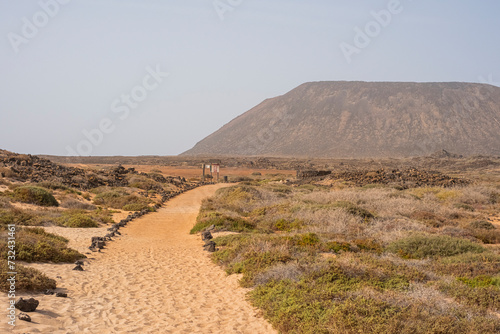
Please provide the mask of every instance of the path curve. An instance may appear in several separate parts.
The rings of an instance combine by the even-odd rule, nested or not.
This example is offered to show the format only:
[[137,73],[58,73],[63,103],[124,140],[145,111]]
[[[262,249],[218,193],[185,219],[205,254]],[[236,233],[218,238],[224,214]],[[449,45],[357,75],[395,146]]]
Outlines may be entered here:
[[202,242],[199,236],[187,234],[195,222],[202,201],[224,185],[211,185],[194,189],[171,200],[157,212],[135,220],[120,230],[123,235],[117,240],[110,243],[102,253],[92,253],[84,272],[72,271],[69,264],[59,265],[38,264],[32,265],[54,278],[58,275],[58,287],[66,288],[70,298],[57,298],[53,296],[37,296],[41,303],[36,313],[31,313],[34,324],[18,321],[14,332],[47,333],[198,333],[276,333],[272,328],[246,300],[246,289],[239,287],[236,276],[228,276],[208,258],[208,254],[202,251]]

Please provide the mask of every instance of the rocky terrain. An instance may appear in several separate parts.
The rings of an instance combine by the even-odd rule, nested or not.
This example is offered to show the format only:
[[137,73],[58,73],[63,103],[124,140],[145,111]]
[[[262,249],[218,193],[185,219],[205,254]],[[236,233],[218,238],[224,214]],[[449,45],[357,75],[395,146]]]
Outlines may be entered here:
[[312,182],[323,185],[329,185],[333,184],[337,181],[341,181],[346,182],[352,185],[362,187],[368,185],[379,184],[396,186],[401,189],[406,189],[416,187],[432,186],[447,187],[468,185],[471,181],[461,178],[451,177],[436,171],[419,170],[414,168],[408,169],[397,169],[387,170],[383,169],[363,171],[344,171],[340,172],[322,171],[300,171],[297,175],[300,179],[296,182],[291,182],[300,184]]
[[145,176],[161,183],[174,183],[181,186],[186,180],[171,177],[167,178],[159,175],[139,173],[133,168],[126,169],[120,165],[111,169],[93,170],[86,170],[81,168],[67,167],[37,156],[18,154],[3,150],[0,150],[0,176],[14,178],[19,180],[37,183],[45,181],[51,181],[58,182],[67,186],[85,190],[102,186],[118,187],[127,186],[128,182],[125,176],[128,174],[137,174]]
[[384,83],[362,82],[315,82],[304,84],[282,96],[267,100],[233,120],[198,143],[183,155],[222,155],[329,158],[368,158],[425,156],[444,149],[459,155],[500,155],[500,88],[484,84],[456,83]]

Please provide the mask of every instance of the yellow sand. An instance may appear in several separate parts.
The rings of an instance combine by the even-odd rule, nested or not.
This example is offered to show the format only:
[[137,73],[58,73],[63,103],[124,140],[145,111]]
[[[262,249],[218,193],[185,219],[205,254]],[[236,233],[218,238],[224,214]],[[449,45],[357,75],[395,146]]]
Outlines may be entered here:
[[[195,189],[173,199],[157,212],[135,220],[126,227],[121,229],[122,236],[110,243],[102,253],[92,253],[84,266],[85,272],[72,271],[73,265],[33,264],[32,266],[45,272],[48,276],[57,280],[58,287],[68,293],[68,298],[39,295],[35,296],[40,302],[37,312],[30,313],[33,322],[29,323],[18,320],[14,329],[7,325],[7,316],[1,321],[0,332],[27,333],[210,333],[276,333],[272,328],[245,299],[246,290],[238,286],[237,276],[228,276],[217,266],[210,261],[208,254],[202,251],[202,242],[199,235],[189,235],[189,230],[194,224],[202,199],[213,194],[221,185],[212,185]],[[81,250],[88,246],[91,230],[85,230],[87,235],[81,237],[82,229],[64,229],[64,235],[72,240],[72,245]],[[7,305],[7,298],[4,293],[0,298],[1,305]]]

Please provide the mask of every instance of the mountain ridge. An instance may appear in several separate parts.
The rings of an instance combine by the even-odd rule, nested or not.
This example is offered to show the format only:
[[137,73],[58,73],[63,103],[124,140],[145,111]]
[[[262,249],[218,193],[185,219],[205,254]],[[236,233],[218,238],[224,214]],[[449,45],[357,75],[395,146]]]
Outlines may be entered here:
[[322,81],[305,83],[282,95],[265,100],[250,110],[238,116],[181,155],[223,155],[297,157],[365,158],[424,156],[443,149],[464,155],[500,155],[500,87],[484,84],[455,82],[437,83],[337,81]]

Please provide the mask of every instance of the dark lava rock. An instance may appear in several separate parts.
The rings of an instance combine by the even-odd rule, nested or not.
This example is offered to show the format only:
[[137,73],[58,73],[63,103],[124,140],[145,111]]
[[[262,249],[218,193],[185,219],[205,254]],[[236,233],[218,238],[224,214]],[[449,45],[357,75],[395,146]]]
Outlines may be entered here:
[[67,294],[66,293],[58,292],[57,294],[56,292],[56,297],[60,297],[65,298],[67,297]]
[[203,246],[204,250],[210,252],[214,252],[216,251],[216,247],[215,247],[216,245],[214,241],[210,240],[211,241],[207,241],[205,245]]
[[80,265],[78,265],[74,267],[73,270],[80,271],[84,271],[83,267]]
[[210,231],[206,231],[201,234],[202,240],[209,240],[213,239],[213,237]]
[[38,306],[39,305],[39,301],[33,298],[28,299],[26,300],[21,297],[17,302],[16,300],[15,307],[18,309],[23,312],[34,312]]

